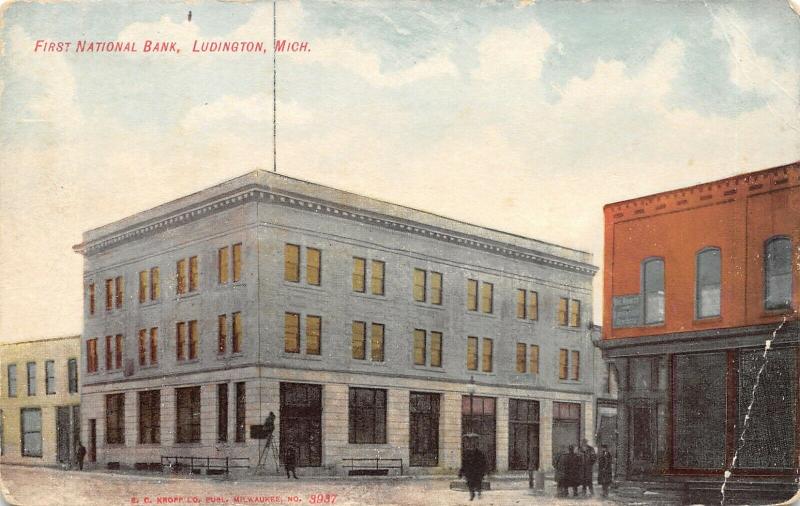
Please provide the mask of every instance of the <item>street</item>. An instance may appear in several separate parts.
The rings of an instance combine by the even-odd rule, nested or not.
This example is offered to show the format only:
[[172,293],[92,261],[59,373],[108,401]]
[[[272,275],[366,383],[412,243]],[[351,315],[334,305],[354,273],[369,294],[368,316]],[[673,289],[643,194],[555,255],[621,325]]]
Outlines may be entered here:
[[[77,504],[119,505],[144,504],[218,504],[241,505],[249,504],[356,505],[457,505],[470,504],[467,491],[449,489],[450,480],[445,478],[357,479],[305,478],[289,481],[273,476],[264,478],[248,477],[239,481],[208,477],[199,477],[66,471],[50,468],[3,465],[0,469],[0,481],[10,494],[10,503],[25,506]],[[556,499],[550,488],[553,483],[548,483],[547,494],[531,495],[524,481],[497,480],[493,485],[494,490],[484,492],[481,499],[477,499],[471,504],[494,505],[562,504],[566,506],[578,504],[585,505],[616,504],[612,501],[596,498]]]

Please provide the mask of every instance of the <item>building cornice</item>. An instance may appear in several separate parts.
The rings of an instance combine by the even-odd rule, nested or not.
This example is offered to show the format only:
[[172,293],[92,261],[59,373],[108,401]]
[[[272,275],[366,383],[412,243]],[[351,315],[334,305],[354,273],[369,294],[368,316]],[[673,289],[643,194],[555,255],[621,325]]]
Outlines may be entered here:
[[262,202],[335,217],[364,224],[415,235],[546,266],[593,276],[599,269],[594,265],[564,258],[530,249],[468,234],[450,231],[443,228],[423,224],[409,220],[333,203],[312,197],[274,190],[258,184],[252,184],[230,192],[146,222],[136,224],[121,230],[75,246],[74,251],[89,256],[187,224],[202,218],[252,202]]

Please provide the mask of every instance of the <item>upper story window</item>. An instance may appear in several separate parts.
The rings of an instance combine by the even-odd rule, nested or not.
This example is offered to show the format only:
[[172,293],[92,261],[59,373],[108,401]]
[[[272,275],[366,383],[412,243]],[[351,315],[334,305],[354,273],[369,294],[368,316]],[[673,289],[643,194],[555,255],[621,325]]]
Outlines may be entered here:
[[105,310],[110,311],[113,307],[114,282],[113,279],[105,279]]
[[441,367],[442,363],[442,333],[437,331],[426,332],[424,329],[414,329],[413,356],[414,364],[422,366],[429,365],[432,367]]
[[565,296],[559,299],[557,318],[558,325],[573,327],[579,327],[581,323],[581,304],[580,300],[566,298]]
[[644,260],[642,271],[643,284],[642,291],[644,298],[644,320],[645,324],[663,323],[665,310],[664,299],[665,295],[664,288],[664,260],[659,258]]
[[218,249],[218,284],[226,284],[231,280],[235,283],[241,280],[241,242],[228,247],[228,246]]
[[493,370],[493,340],[485,337],[482,340],[482,345],[479,358],[479,337],[468,336],[467,341],[467,370],[478,370],[479,362],[481,367],[481,372],[491,373]]
[[52,360],[46,360],[45,363],[45,389],[46,395],[52,395],[56,393],[55,388],[55,362]]
[[576,350],[559,349],[559,380],[568,380],[580,381],[580,352]]
[[36,396],[36,362],[29,362],[26,364],[27,370],[27,396]]
[[140,329],[138,336],[138,359],[140,367],[144,367],[148,365],[148,358],[149,360],[149,365],[156,365],[158,360],[158,353],[157,349],[158,345],[158,327],[149,328],[149,334],[147,329]]
[[124,279],[121,275],[115,278],[115,308],[121,308],[123,304],[124,296]]
[[784,236],[769,238],[765,245],[764,269],[765,273],[765,309],[769,310],[784,309],[790,308],[792,299],[792,249],[791,240]]
[[[195,319],[187,322],[176,322],[176,360],[179,361],[198,359],[198,355],[200,336],[198,323]],[[188,330],[188,340],[187,337],[187,328]]]
[[73,393],[78,393],[78,372],[77,359],[73,358],[69,358],[67,364],[68,386],[68,392],[72,394]]
[[[285,317],[284,348],[285,353],[300,353],[301,349],[301,343],[300,314],[286,312]],[[321,355],[321,343],[322,321],[321,316],[311,315],[307,315],[305,321],[305,353],[311,355]]]
[[[284,251],[284,280],[292,282],[300,282],[301,254],[300,246],[292,244],[285,244]],[[313,248],[306,248],[306,282],[310,285],[321,286],[321,250]]]
[[524,289],[517,289],[516,308],[516,317],[520,319],[538,320],[538,293],[535,291],[527,291]]
[[145,303],[148,299],[152,301],[157,300],[160,295],[159,267],[153,267],[153,268],[139,272],[139,283],[138,298],[140,303]]
[[17,397],[17,368],[16,364],[9,364],[7,367],[7,379],[8,397]]
[[718,316],[721,314],[720,300],[721,288],[721,256],[719,248],[706,248],[699,252],[696,259],[696,314],[698,318],[702,318]]
[[[480,297],[480,311],[487,314],[491,314],[493,311],[493,284],[485,282],[480,283],[476,280],[472,279],[467,279],[467,309],[470,311],[478,311],[479,307],[479,295]],[[480,286],[480,294],[479,291],[479,284]]]
[[88,286],[88,294],[89,314],[94,316],[96,308],[96,288],[95,283],[90,283]]
[[440,272],[431,271],[415,268],[413,272],[413,296],[415,301],[420,302],[429,302],[435,305],[441,305],[443,301],[443,295],[442,291],[443,281],[443,276]]
[[[385,295],[385,262],[373,259],[370,263],[370,275],[369,279],[370,285],[370,293],[373,295]],[[367,259],[353,256],[352,288],[354,292],[366,293],[367,273]]]
[[114,336],[109,335],[105,337],[105,352],[106,370],[109,371],[115,369],[122,369],[122,363],[124,340],[122,334],[118,334]]
[[[193,256],[188,259],[181,259],[176,262],[176,291],[179,295],[198,290],[199,286],[199,260],[197,256]],[[187,263],[188,265],[188,273],[187,270]]]
[[97,338],[91,338],[93,339],[88,339],[86,343],[87,357],[86,368],[87,366],[87,373],[94,373],[98,371],[98,363],[97,342]]

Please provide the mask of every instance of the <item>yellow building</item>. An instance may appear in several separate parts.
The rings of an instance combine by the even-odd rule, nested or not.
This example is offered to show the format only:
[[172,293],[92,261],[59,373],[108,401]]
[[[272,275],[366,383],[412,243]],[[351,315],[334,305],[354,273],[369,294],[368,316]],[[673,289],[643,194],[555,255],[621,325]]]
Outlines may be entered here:
[[80,401],[78,372],[80,360],[80,336],[72,336],[4,344],[0,344],[0,463],[36,465],[66,465],[74,462],[80,426]]

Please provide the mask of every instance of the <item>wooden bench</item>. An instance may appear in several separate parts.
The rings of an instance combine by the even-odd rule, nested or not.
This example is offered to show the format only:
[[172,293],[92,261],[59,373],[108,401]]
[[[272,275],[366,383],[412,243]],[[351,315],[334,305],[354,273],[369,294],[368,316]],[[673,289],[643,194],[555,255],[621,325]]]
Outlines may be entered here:
[[390,469],[398,469],[401,476],[403,475],[404,468],[402,459],[378,458],[344,458],[343,461],[343,468],[348,470],[348,476],[388,476]]

